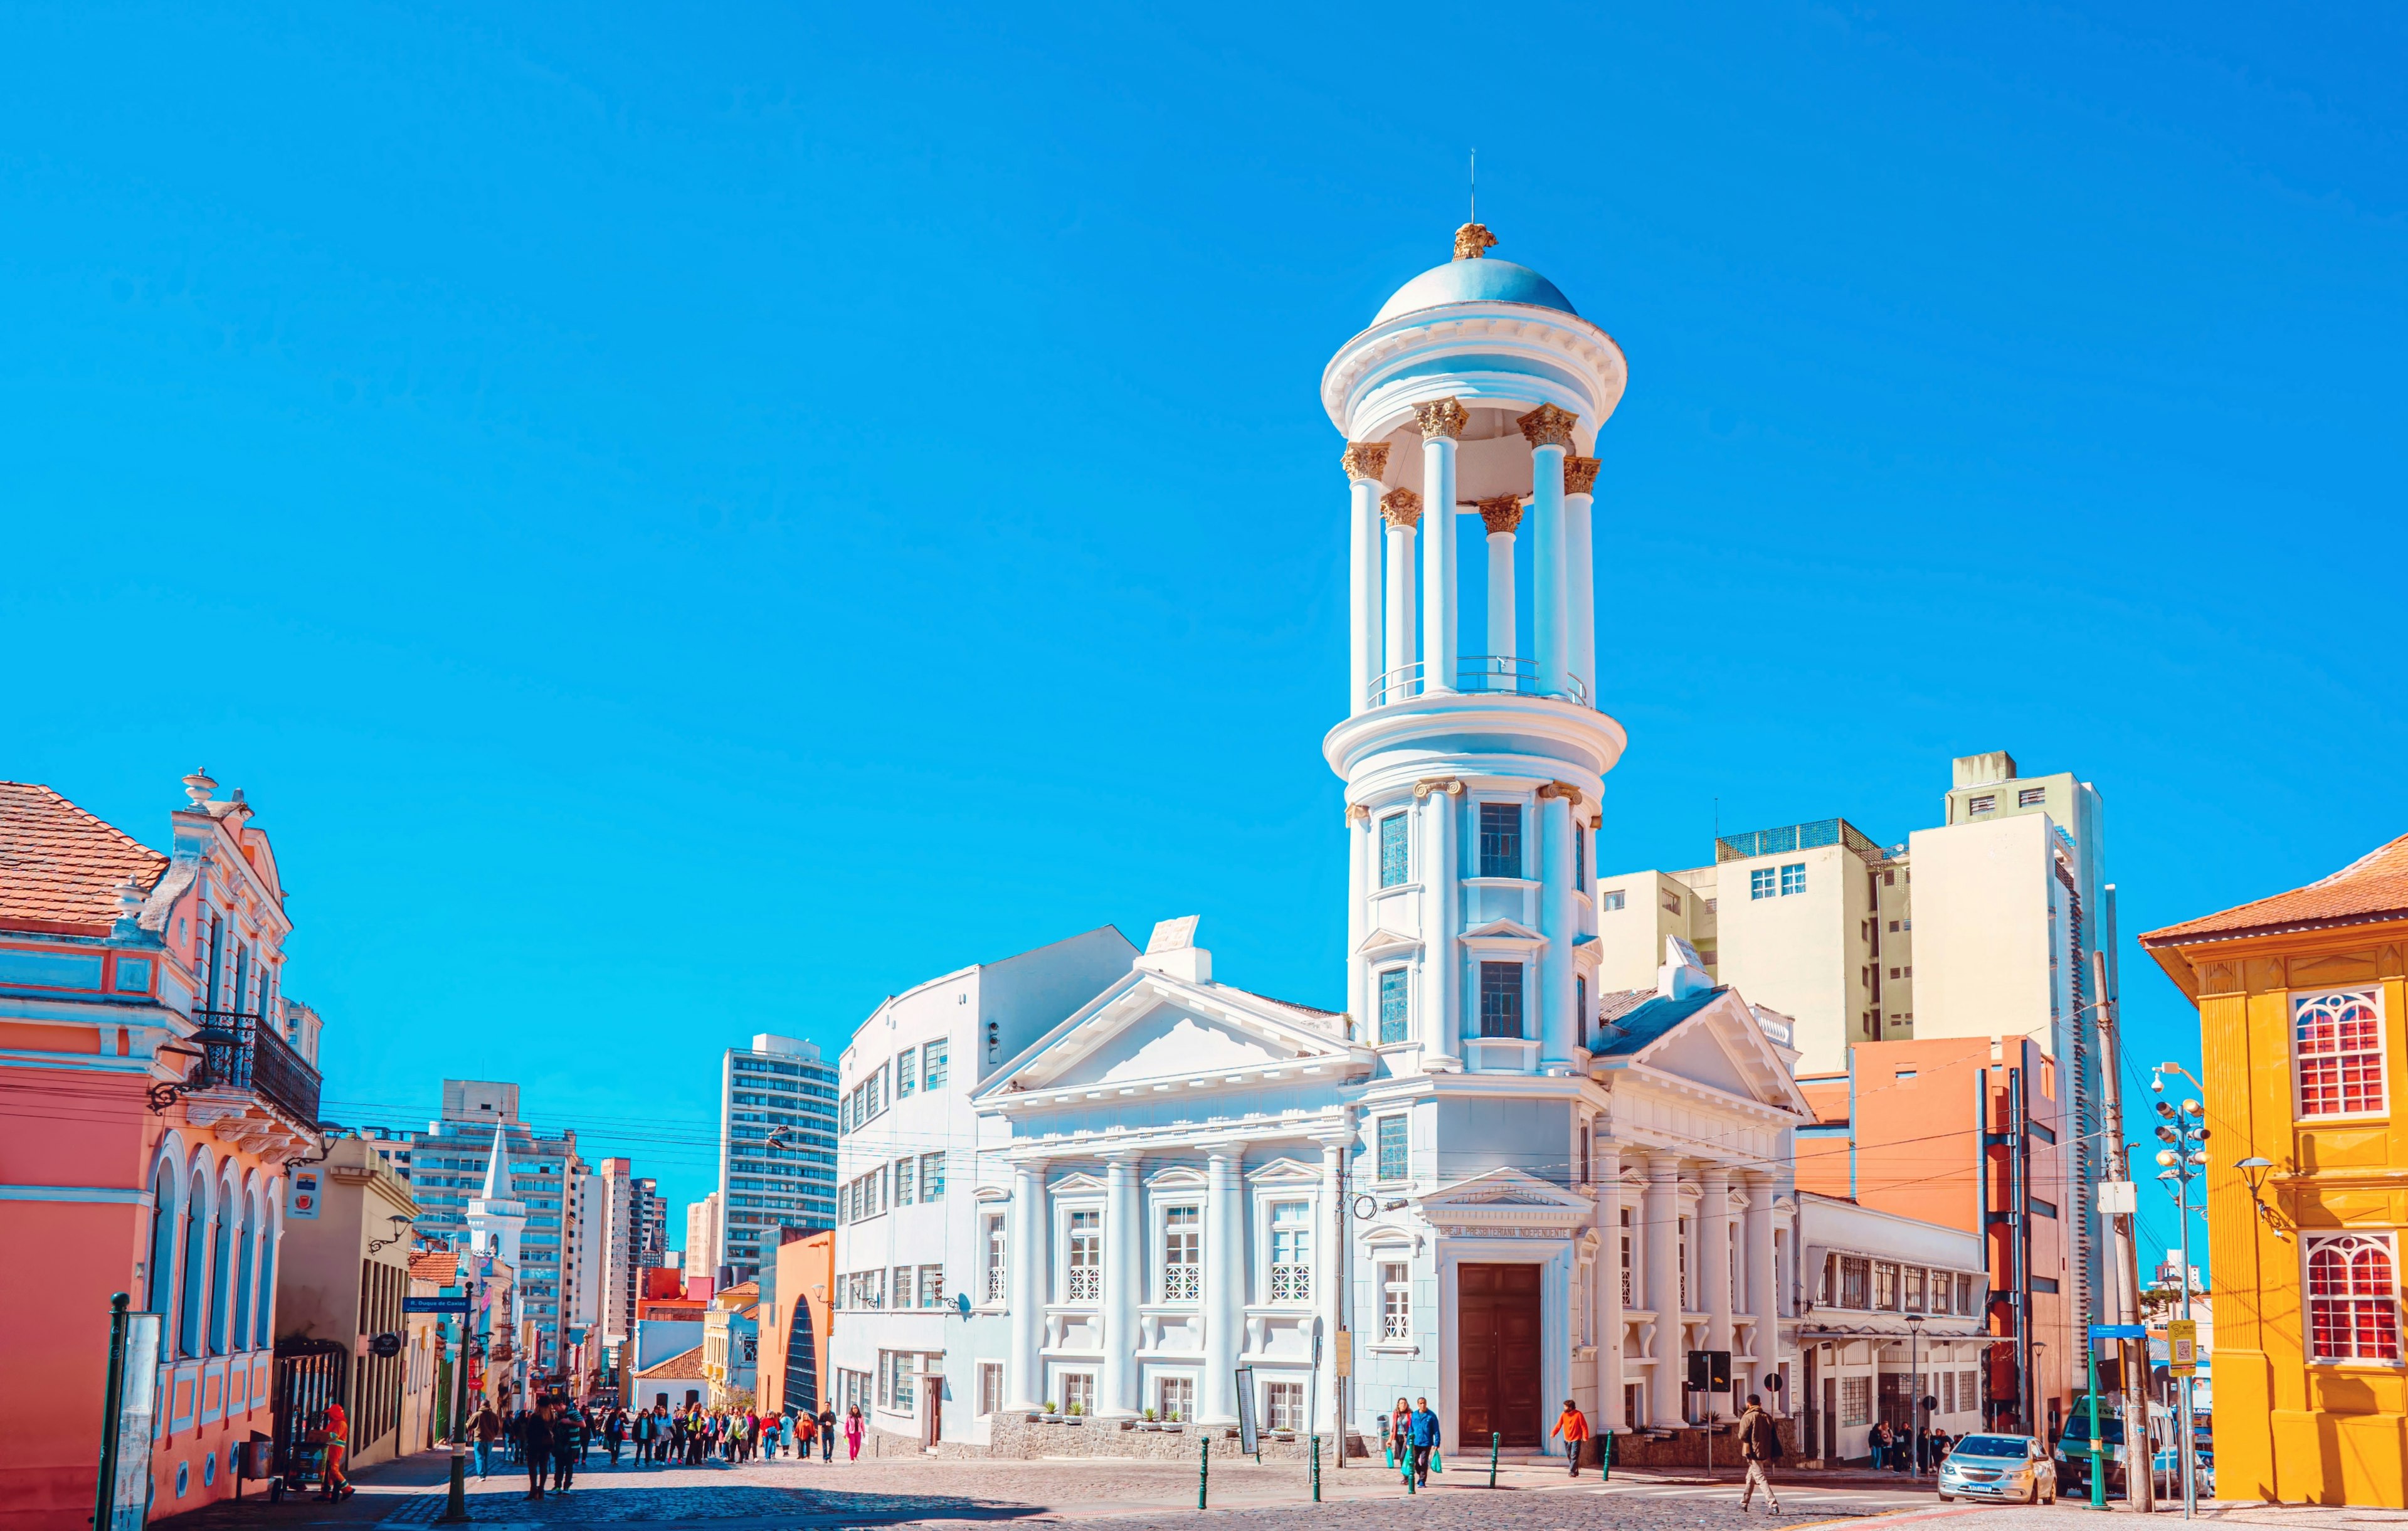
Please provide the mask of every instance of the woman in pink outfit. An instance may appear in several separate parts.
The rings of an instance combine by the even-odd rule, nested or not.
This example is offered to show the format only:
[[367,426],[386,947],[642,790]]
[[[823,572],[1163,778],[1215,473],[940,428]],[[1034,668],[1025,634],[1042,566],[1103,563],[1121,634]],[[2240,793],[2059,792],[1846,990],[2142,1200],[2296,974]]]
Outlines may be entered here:
[[859,1408],[857,1405],[849,1407],[842,1429],[848,1447],[849,1460],[857,1460],[866,1429],[865,1423]]

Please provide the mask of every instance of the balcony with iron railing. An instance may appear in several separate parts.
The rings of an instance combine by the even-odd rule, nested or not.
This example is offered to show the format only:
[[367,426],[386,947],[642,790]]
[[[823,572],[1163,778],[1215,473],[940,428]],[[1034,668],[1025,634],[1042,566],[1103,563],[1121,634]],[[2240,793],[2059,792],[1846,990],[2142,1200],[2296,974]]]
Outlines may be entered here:
[[320,1073],[262,1016],[251,1012],[196,1009],[190,1014],[197,1029],[188,1040],[198,1053],[197,1064],[173,1091],[186,1100],[188,1113],[195,1108],[195,1097],[249,1097],[268,1107],[306,1131],[316,1130],[322,1084]]
[[[1584,680],[1568,673],[1560,692],[1543,687],[1535,660],[1514,656],[1469,655],[1458,657],[1455,682],[1457,692],[1475,694],[1511,694],[1567,700],[1584,708],[1592,706]],[[1418,663],[1388,671],[1372,681],[1367,691],[1367,704],[1373,708],[1388,706],[1426,694],[1425,665]]]

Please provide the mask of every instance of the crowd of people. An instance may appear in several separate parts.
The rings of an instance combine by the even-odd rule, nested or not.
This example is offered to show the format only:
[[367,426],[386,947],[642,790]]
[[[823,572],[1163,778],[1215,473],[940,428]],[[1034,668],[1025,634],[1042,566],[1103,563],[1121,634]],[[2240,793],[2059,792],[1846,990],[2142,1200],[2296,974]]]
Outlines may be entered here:
[[1892,1426],[1887,1421],[1876,1421],[1869,1435],[1871,1468],[1919,1475],[1935,1470],[1946,1459],[1955,1438],[1936,1424],[1920,1431]]
[[506,1413],[486,1402],[470,1421],[469,1433],[480,1478],[490,1478],[494,1455],[527,1471],[531,1500],[571,1491],[577,1470],[598,1450],[607,1452],[610,1468],[619,1468],[624,1452],[638,1467],[731,1465],[785,1455],[808,1462],[817,1448],[821,1461],[833,1461],[838,1437],[844,1439],[848,1461],[858,1458],[867,1424],[857,1405],[841,1417],[825,1406],[817,1414],[791,1406],[766,1413],[752,1408],[706,1408],[700,1405],[655,1406],[636,1410],[575,1404],[558,1395],[539,1399],[534,1407]]

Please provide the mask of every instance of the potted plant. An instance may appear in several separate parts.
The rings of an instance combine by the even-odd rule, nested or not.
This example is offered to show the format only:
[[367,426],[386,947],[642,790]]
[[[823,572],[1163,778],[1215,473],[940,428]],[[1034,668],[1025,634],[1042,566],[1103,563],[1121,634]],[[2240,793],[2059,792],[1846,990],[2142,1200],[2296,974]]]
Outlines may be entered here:
[[1059,1418],[1055,1404],[1053,1400],[1047,1400],[1040,1406],[1040,1411],[1037,1417],[1040,1421],[1051,1423]]
[[1083,1405],[1074,1402],[1068,1407],[1068,1423],[1074,1424],[1082,1423]]

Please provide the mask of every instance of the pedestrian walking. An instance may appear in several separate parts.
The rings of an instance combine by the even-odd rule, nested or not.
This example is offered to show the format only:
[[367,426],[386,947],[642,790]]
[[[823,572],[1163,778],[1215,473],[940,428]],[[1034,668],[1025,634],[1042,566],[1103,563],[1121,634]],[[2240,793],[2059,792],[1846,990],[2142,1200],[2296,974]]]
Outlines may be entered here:
[[824,1405],[817,1419],[817,1433],[820,1438],[824,1462],[832,1462],[835,1440],[838,1424],[838,1417],[831,1405]]
[[1410,1468],[1417,1486],[1426,1486],[1432,1454],[1442,1447],[1441,1431],[1439,1417],[1428,1407],[1426,1397],[1416,1397],[1410,1419],[1408,1434],[1411,1451]]
[[1569,1475],[1573,1478],[1579,1477],[1582,1457],[1591,1433],[1588,1421],[1571,1398],[1564,1401],[1563,1411],[1549,1434],[1561,1437],[1565,1443],[1569,1464]]
[[859,1407],[855,1405],[849,1407],[843,1428],[848,1448],[849,1461],[857,1460],[866,1427]]
[[553,1444],[554,1479],[552,1486],[555,1492],[565,1494],[570,1489],[576,1468],[581,1462],[589,1440],[585,1416],[578,1409],[563,1407],[555,1423]]
[[530,1480],[528,1499],[542,1499],[545,1495],[545,1481],[551,1464],[549,1459],[552,1441],[552,1425],[541,1412],[522,1412],[519,1425],[518,1438]]
[[611,1467],[615,1470],[619,1465],[620,1452],[627,1438],[628,1426],[627,1417],[623,1410],[613,1409],[609,1413],[604,1424],[603,1432]]
[[1770,1465],[1780,1458],[1783,1450],[1774,1421],[1762,1408],[1760,1396],[1751,1394],[1736,1428],[1746,1470],[1740,1508],[1746,1510],[1757,1487],[1761,1486],[1768,1501],[1768,1511],[1778,1512],[1780,1507],[1770,1475]]
[[479,1474],[480,1481],[490,1478],[490,1460],[495,1444],[503,1433],[503,1423],[488,1402],[480,1400],[479,1409],[473,1420],[472,1431],[475,1440]]
[[325,1412],[325,1463],[322,1498],[333,1500],[349,1496],[353,1491],[349,1481],[344,1464],[348,1449],[348,1415],[339,1403],[331,1403]]
[[1387,1444],[1390,1462],[1404,1477],[1411,1478],[1410,1431],[1412,1409],[1410,1400],[1399,1395],[1387,1421]]

